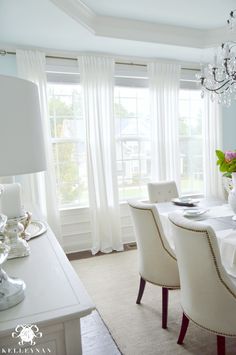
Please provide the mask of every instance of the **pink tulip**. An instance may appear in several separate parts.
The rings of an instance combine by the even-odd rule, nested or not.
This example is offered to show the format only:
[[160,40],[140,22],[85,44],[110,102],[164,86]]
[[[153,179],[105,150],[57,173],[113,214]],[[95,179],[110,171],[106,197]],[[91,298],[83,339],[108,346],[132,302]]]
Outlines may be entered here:
[[228,162],[233,161],[231,160],[236,159],[236,152],[234,151],[226,151],[225,154],[225,161]]

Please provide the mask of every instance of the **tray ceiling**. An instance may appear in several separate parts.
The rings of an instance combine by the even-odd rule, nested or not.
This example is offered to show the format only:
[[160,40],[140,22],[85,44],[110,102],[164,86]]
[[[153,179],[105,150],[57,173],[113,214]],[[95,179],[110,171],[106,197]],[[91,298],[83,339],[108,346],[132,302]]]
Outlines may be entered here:
[[98,15],[124,18],[177,26],[197,28],[198,29],[212,29],[225,26],[228,13],[236,7],[236,3],[235,0],[197,0],[164,0],[111,0],[82,0],[82,2]]
[[[209,1],[199,0],[197,2],[190,0],[164,0],[136,0],[119,0],[119,2],[114,0],[51,0],[56,5],[83,26],[96,36],[139,41],[144,42],[164,44],[197,48],[210,48],[226,40],[235,39],[235,32],[230,34],[226,26],[226,21],[230,11],[234,6],[234,0],[207,0]],[[152,22],[155,16],[156,21]]]

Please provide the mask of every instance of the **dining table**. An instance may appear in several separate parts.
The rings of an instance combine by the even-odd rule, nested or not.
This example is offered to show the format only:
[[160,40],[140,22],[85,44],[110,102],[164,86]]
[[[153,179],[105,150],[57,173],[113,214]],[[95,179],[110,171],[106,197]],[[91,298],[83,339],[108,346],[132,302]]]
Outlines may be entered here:
[[[229,205],[223,200],[211,198],[205,198],[192,201],[196,201],[195,206],[191,207],[177,205],[172,202],[167,202],[157,203],[156,206],[157,210],[158,210],[164,233],[172,249],[175,249],[173,236],[172,225],[168,218],[168,214],[175,212],[183,214],[185,217],[197,222],[209,225],[212,227],[215,232],[221,256],[222,263],[228,273],[232,276],[236,278],[236,221],[232,219],[234,213]],[[191,215],[186,217],[186,211],[197,209],[204,211],[203,213],[195,216]]]

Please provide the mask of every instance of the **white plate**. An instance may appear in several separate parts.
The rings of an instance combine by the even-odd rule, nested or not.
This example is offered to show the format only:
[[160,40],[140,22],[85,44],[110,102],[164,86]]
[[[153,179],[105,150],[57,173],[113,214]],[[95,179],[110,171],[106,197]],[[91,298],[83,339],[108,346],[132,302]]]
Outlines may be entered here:
[[28,240],[29,240],[36,237],[41,235],[47,231],[47,227],[46,223],[43,222],[38,220],[33,220],[27,228],[26,231],[29,235],[30,236],[25,239]]
[[194,217],[192,218],[200,216],[208,212],[210,210],[208,209],[203,209],[199,208],[197,209],[185,209],[183,213],[184,216],[187,217]]

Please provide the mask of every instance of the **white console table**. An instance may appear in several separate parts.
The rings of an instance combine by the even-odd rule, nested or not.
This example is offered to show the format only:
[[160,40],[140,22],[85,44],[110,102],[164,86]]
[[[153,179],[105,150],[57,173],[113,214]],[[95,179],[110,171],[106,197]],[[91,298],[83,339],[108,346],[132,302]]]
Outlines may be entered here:
[[[82,354],[80,326],[80,318],[90,314],[94,308],[94,306],[77,275],[65,255],[53,233],[50,230],[42,236],[30,240],[31,255],[27,257],[14,259],[7,261],[4,265],[4,270],[11,276],[22,278],[26,284],[26,296],[24,300],[16,306],[4,311],[0,311],[0,353],[4,353],[2,349],[6,349],[34,348],[41,353],[45,350],[50,349],[50,354],[57,355],[77,355]],[[33,324],[37,325],[43,337],[35,339],[36,344],[32,347],[28,343],[23,346],[17,345],[21,338],[12,338],[12,333],[17,325],[24,325],[27,324]]]

